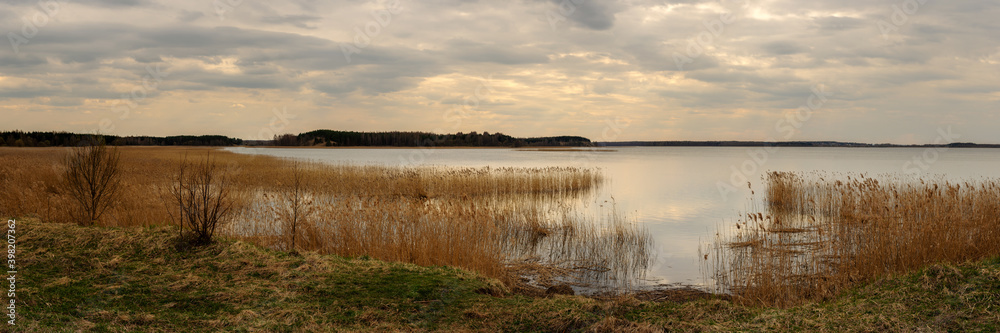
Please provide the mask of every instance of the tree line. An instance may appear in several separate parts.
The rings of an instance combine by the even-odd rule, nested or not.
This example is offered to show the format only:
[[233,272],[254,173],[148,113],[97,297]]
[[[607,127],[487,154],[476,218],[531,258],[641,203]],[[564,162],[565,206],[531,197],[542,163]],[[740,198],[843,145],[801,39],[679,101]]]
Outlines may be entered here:
[[348,146],[439,147],[519,147],[542,146],[593,146],[589,139],[577,136],[563,136],[524,138],[518,138],[500,133],[478,132],[447,134],[439,134],[423,132],[365,132],[321,130],[297,134],[276,135],[272,140],[245,140],[218,135],[193,136],[189,135],[160,137],[150,136],[126,136],[81,134],[66,132],[36,132],[14,131],[0,132],[0,146],[25,147],[40,147],[79,146],[88,142],[93,136],[102,137],[108,145],[119,146],[226,146],[249,145],[298,146]]
[[274,137],[273,144],[280,146],[383,146],[406,147],[430,147],[434,146],[449,147],[474,146],[481,147],[515,147],[538,146],[592,146],[591,141],[587,138],[576,136],[562,136],[527,138],[518,138],[500,133],[478,132],[447,134],[439,134],[423,132],[403,132],[399,131],[383,132],[365,132],[322,130],[317,130],[296,135],[288,134]]
[[[95,135],[103,138],[108,144],[118,146],[230,146],[243,144],[243,140],[219,135],[207,135],[197,136],[187,135],[160,137],[148,136],[133,136]],[[9,131],[0,133],[0,146],[26,147],[75,146],[88,143],[91,138],[95,136],[90,134],[81,134],[66,132],[38,132]]]

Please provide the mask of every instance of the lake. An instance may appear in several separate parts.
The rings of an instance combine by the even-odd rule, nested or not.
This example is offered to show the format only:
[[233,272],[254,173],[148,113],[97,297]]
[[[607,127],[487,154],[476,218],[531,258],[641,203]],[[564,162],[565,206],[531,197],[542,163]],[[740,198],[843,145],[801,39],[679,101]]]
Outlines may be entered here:
[[716,228],[731,222],[748,206],[751,193],[745,182],[750,182],[758,198],[763,194],[762,177],[767,171],[817,171],[876,175],[888,173],[899,176],[941,177],[951,180],[970,180],[1000,177],[1000,149],[948,148],[810,148],[788,147],[776,148],[750,147],[616,147],[579,151],[536,151],[516,149],[346,149],[244,148],[227,148],[231,152],[302,159],[333,164],[480,167],[538,167],[563,166],[600,168],[608,181],[592,195],[579,202],[582,210],[597,214],[612,207],[648,228],[655,241],[655,260],[646,273],[645,282],[651,285],[677,283],[699,285],[706,284],[699,265],[699,247],[713,240]]

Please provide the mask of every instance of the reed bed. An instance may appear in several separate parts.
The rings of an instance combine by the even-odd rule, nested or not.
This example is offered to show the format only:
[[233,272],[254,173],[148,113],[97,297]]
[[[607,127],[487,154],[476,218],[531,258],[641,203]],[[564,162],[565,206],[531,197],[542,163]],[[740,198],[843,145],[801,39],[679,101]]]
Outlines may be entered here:
[[506,232],[512,241],[506,242],[502,252],[510,254],[508,268],[518,272],[517,276],[525,277],[542,285],[568,284],[596,293],[614,293],[618,291],[636,289],[636,278],[642,276],[654,258],[652,251],[653,241],[650,234],[634,221],[629,220],[622,214],[611,208],[603,217],[569,214],[562,219],[560,224],[543,227],[539,229],[512,228]]
[[866,175],[772,172],[767,175],[766,201],[751,200],[752,211],[737,219],[736,224],[722,229],[706,257],[720,292],[732,293],[751,303],[784,306],[799,304],[804,301],[828,298],[847,288],[863,283],[916,270],[937,263],[956,264],[1000,255],[1000,181],[989,179],[955,182],[940,178],[922,179],[885,175],[874,178]]
[[[511,284],[519,283],[527,261],[560,273],[559,279],[534,281],[537,286],[563,282],[610,286],[620,291],[644,271],[651,257],[649,233],[616,211],[603,216],[582,216],[574,209],[605,181],[599,170],[576,168],[465,168],[332,165],[292,161],[257,155],[244,155],[204,148],[129,147],[121,148],[124,180],[120,199],[98,224],[105,226],[146,226],[179,223],[170,191],[180,164],[205,158],[207,153],[226,175],[237,206],[234,219],[220,226],[218,234],[247,240],[263,246],[290,251],[308,251],[354,257],[359,256],[431,266],[449,265],[473,270]],[[0,214],[11,216],[37,216],[46,221],[73,222],[68,198],[60,187],[63,159],[70,150],[61,148],[31,149],[0,148],[0,188],[6,195],[0,197]]]
[[[596,289],[624,291],[643,273],[650,259],[651,238],[646,231],[616,212],[599,218],[583,216],[575,212],[576,204],[604,181],[597,170],[568,168],[411,168],[337,166],[309,163],[303,166],[307,177],[305,195],[315,208],[298,237],[297,249],[349,256],[369,256],[383,260],[400,261],[432,266],[445,265],[462,267],[500,278],[510,284],[518,284],[523,275],[540,271],[561,272],[555,279],[536,279],[530,284],[541,287],[564,283]],[[285,178],[275,187],[257,188],[238,222],[227,226],[226,233],[249,239],[269,247],[291,250],[287,224],[278,223],[290,200],[278,188],[293,181]]]

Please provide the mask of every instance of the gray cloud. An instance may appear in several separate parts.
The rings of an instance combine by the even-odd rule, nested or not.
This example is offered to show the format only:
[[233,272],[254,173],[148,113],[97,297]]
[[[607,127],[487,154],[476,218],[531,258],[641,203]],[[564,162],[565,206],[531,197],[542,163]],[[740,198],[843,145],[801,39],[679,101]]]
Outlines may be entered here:
[[107,7],[111,8],[122,7],[136,7],[149,6],[155,4],[155,2],[150,0],[79,0],[74,2],[86,5],[101,7]]
[[515,45],[504,45],[488,44],[461,39],[454,39],[448,41],[445,46],[445,53],[454,58],[472,62],[490,62],[509,65],[545,63],[548,59],[544,50],[533,49]]
[[[345,113],[355,126],[380,126],[390,129],[431,130],[442,126],[442,107],[478,93],[475,78],[494,76],[494,86],[476,114],[461,125],[533,130],[562,127],[561,120],[605,117],[610,110],[655,124],[689,124],[729,133],[744,133],[736,120],[719,120],[736,115],[762,122],[802,105],[816,83],[836,88],[838,94],[827,107],[847,120],[863,113],[869,123],[894,123],[887,134],[820,124],[816,133],[836,133],[851,141],[906,136],[909,128],[923,128],[945,120],[939,106],[946,102],[961,106],[962,117],[972,123],[989,123],[985,112],[998,106],[1000,50],[1000,3],[984,1],[929,2],[886,32],[879,22],[892,22],[894,2],[844,0],[751,2],[753,10],[740,10],[736,1],[650,0],[582,1],[555,30],[545,15],[558,10],[562,0],[499,2],[470,0],[402,1],[402,10],[383,23],[373,12],[385,9],[381,2],[300,0],[276,3],[244,2],[219,17],[209,1],[86,0],[65,6],[15,53],[6,41],[0,51],[0,101],[7,110],[57,109],[76,116],[74,123],[97,122],[89,115],[107,113],[104,102],[143,85],[147,67],[159,67],[171,75],[147,92],[146,109],[181,107],[192,114],[228,105],[267,100],[300,108],[303,114]],[[38,12],[35,2],[0,0],[4,32],[21,33],[22,18]],[[734,22],[714,31],[703,23],[719,19],[722,10],[734,10]],[[379,31],[364,45],[355,45],[356,30],[376,23]],[[155,119],[135,117],[136,127],[160,125]],[[645,136],[639,129],[635,139],[684,139]],[[1000,134],[969,134],[1000,141]],[[344,47],[357,48],[347,61]],[[677,55],[690,58],[678,69]],[[5,126],[19,127],[17,119]],[[461,128],[466,131],[494,128]]]
[[179,21],[187,23],[193,22],[205,16],[203,12],[195,11],[182,10],[177,17]]
[[607,30],[613,27],[615,20],[615,14],[619,11],[619,7],[617,3],[613,1],[583,1],[567,19],[589,29],[596,30]]
[[304,29],[316,29],[316,27],[309,24],[321,20],[321,17],[312,15],[273,15],[271,16],[265,16],[261,18],[261,22],[269,24],[273,24],[280,25],[285,24]]
[[842,17],[828,16],[826,17],[821,17],[813,18],[813,22],[822,33],[833,33],[864,28],[871,23],[867,20],[849,17]]
[[803,51],[803,47],[796,43],[788,41],[776,41],[774,42],[769,42],[761,45],[761,49],[766,52],[770,54],[779,55],[787,55],[799,53]]

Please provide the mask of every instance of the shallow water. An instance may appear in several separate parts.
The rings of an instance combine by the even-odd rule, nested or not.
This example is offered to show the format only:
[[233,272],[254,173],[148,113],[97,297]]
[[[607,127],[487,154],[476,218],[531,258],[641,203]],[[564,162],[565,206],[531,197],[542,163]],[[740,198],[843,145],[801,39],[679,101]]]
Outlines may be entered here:
[[699,265],[699,246],[713,240],[715,230],[724,223],[731,223],[740,211],[745,211],[751,191],[745,182],[750,181],[758,199],[763,192],[762,175],[769,171],[820,171],[875,175],[889,173],[902,176],[941,177],[951,180],[972,180],[985,177],[1000,178],[1000,149],[854,148],[801,148],[717,147],[613,147],[611,151],[528,151],[513,149],[318,149],[276,148],[228,148],[232,152],[304,159],[337,164],[408,166],[524,167],[575,166],[601,168],[609,181],[593,195],[580,200],[581,211],[604,215],[611,206],[647,227],[654,238],[654,261],[646,273],[646,284],[705,284]]

